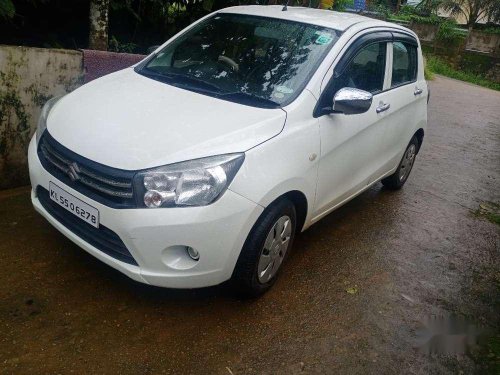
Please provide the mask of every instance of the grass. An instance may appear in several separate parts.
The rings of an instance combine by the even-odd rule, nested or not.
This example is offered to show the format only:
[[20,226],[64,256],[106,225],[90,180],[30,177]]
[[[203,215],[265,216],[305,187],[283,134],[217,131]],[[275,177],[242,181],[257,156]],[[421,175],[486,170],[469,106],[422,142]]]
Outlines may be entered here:
[[482,29],[477,29],[477,31],[480,31],[485,33],[494,34],[500,34],[500,27],[496,26],[489,26],[491,27],[486,27]]
[[427,63],[426,63],[424,67],[424,76],[426,80],[432,80],[434,79],[434,75],[430,68],[429,67]]
[[486,369],[488,372],[491,371],[491,374],[500,374],[500,335],[490,337],[487,341],[486,346],[486,358],[483,357],[483,361],[482,362],[486,364]]
[[488,202],[484,202],[479,205],[479,208],[473,213],[478,217],[483,217],[495,224],[500,225],[500,203]]
[[432,79],[433,73],[443,75],[452,78],[471,83],[488,88],[495,90],[500,91],[500,84],[487,79],[480,75],[470,72],[461,70],[457,70],[450,65],[444,60],[436,56],[428,55],[426,58],[426,68],[425,66],[426,73],[426,79]]

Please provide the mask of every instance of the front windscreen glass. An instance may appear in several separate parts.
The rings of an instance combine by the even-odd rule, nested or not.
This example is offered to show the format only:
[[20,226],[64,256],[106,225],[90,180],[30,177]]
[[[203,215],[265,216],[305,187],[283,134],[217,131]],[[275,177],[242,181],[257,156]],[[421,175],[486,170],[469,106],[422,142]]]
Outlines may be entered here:
[[279,107],[290,103],[301,91],[313,73],[339,36],[337,31],[325,27],[271,18],[223,13],[219,13],[203,21],[186,32],[170,43],[144,64],[136,69],[138,73],[160,81],[190,90],[244,104],[262,107]]

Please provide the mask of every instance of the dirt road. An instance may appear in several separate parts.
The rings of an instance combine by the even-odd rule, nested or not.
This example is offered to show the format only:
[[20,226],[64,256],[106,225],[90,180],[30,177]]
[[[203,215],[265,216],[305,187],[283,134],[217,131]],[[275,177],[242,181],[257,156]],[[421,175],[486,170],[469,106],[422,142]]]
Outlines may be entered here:
[[[329,373],[358,374],[490,372],[500,368],[500,227],[475,211],[500,201],[500,93],[438,77],[430,85],[432,91],[429,115],[429,128],[412,174],[403,191],[390,192],[377,185],[297,237],[293,253],[282,276],[271,292],[257,300],[237,300],[223,287],[192,291],[171,291],[138,284],[96,260],[63,237],[32,209],[27,188],[0,192],[0,373],[110,373],[137,374],[145,373],[264,374]],[[428,317],[455,314],[496,334],[466,355],[426,354],[419,350],[419,333]]]

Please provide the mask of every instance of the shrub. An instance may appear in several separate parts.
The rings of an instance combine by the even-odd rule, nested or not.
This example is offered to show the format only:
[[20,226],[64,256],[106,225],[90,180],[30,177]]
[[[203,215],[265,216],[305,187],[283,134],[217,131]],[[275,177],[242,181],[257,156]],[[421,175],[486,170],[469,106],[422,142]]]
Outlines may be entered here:
[[122,43],[114,36],[113,35],[109,41],[109,51],[115,52],[130,53],[134,53],[138,46],[137,44],[129,42],[130,43]]
[[333,5],[332,9],[336,11],[344,11],[349,8],[354,8],[354,0],[335,0],[333,4]]
[[500,26],[490,26],[482,29],[480,29],[478,30],[485,33],[494,34],[500,34]]
[[426,80],[432,80],[434,79],[434,75],[432,71],[428,65],[426,64],[425,63],[424,70],[424,76]]
[[450,20],[446,20],[440,23],[436,36],[437,40],[444,43],[455,45],[459,44],[465,37],[466,33],[460,30],[457,26],[455,21]]

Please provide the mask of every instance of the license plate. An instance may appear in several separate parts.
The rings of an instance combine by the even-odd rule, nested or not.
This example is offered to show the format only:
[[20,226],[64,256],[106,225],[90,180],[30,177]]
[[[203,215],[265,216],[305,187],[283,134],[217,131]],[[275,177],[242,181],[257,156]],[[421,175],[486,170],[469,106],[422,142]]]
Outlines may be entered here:
[[58,186],[52,182],[49,182],[49,191],[51,200],[52,200],[73,214],[89,224],[97,228],[99,227],[99,211],[95,208],[75,197]]

